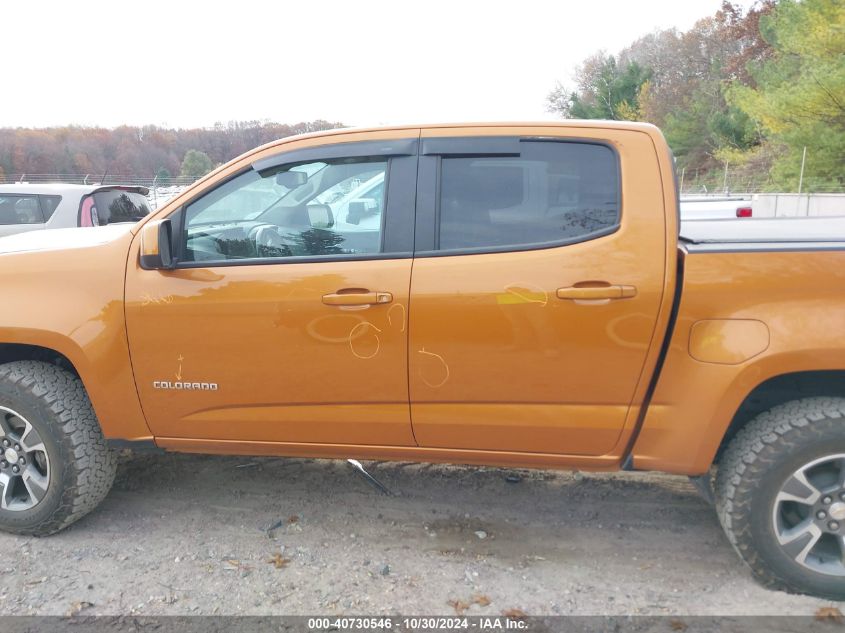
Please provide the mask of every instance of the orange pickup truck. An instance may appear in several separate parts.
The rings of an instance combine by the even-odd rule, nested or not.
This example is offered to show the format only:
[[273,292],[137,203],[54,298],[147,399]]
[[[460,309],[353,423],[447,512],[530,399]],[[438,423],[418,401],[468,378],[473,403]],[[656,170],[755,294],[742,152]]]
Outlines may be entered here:
[[837,599],[845,594],[845,242],[789,230],[782,236],[753,235],[756,220],[741,221],[743,236],[725,236],[706,222],[681,229],[671,152],[657,128],[640,123],[572,122],[567,123],[443,125],[344,130],[287,138],[251,151],[216,170],[138,224],[28,234],[0,239],[0,443],[0,529],[43,536],[60,530],[93,509],[108,492],[115,473],[116,446],[185,452],[456,462],[510,467],[647,470],[691,475],[714,502],[730,542],[763,583]]

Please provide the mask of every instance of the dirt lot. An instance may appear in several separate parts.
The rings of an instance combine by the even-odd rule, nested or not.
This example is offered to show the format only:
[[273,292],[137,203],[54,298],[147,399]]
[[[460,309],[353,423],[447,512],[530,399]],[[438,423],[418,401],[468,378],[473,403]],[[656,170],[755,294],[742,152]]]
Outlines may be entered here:
[[388,498],[373,488],[345,462],[166,455],[124,457],[113,492],[100,509],[64,533],[44,540],[0,534],[0,614],[240,614],[450,614],[468,604],[467,613],[497,615],[510,608],[535,614],[812,614],[826,602],[767,590],[757,586],[724,539],[712,510],[683,478],[645,474],[619,475],[510,471],[396,463],[364,464],[395,493]]

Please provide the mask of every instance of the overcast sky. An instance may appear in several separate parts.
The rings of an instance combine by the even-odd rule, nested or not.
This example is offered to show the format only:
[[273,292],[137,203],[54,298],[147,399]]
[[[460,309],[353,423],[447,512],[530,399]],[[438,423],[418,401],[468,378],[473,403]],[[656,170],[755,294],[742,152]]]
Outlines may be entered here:
[[647,32],[670,27],[685,29],[718,9],[721,0],[515,0],[508,2],[377,0],[220,1],[193,2],[146,0],[4,1],[0,44],[4,68],[0,93],[0,127],[13,126],[156,124],[174,127],[210,126],[218,121],[268,119],[284,123],[323,119],[357,125],[434,121],[529,120],[552,118],[545,110],[545,97],[558,80],[569,83],[574,69],[585,57],[602,48],[613,53]]

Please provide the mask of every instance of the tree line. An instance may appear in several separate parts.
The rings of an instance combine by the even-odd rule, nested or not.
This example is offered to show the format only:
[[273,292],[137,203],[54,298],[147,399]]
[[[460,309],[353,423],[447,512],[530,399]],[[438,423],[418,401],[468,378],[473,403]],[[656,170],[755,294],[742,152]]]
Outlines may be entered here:
[[715,15],[701,19],[689,31],[663,30],[643,36],[614,55],[599,51],[582,62],[575,75],[573,84],[558,84],[547,97],[549,110],[567,118],[578,118],[649,121],[663,130],[682,172],[705,174],[723,170],[724,166],[765,175],[764,188],[788,190],[797,188],[806,151],[804,189],[841,190],[845,185],[845,4],[842,0],[759,0],[747,10],[726,0]]
[[292,125],[257,121],[220,123],[210,128],[182,129],[167,129],[155,126],[123,126],[112,129],[70,126],[38,129],[28,128],[0,128],[0,182],[6,176],[25,174],[90,174],[95,177],[106,175],[158,176],[162,182],[173,176],[198,177],[217,166],[259,145],[290,135],[342,127],[341,123],[316,120]]

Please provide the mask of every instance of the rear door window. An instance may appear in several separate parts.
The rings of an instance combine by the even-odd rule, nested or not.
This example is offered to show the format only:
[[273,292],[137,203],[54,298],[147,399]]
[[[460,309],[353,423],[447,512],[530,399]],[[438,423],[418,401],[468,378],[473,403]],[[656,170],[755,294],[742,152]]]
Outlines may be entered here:
[[521,141],[518,156],[486,156],[442,157],[440,179],[438,246],[440,250],[529,248],[533,245],[576,242],[606,234],[618,227],[620,219],[620,189],[616,154],[605,145],[576,142]]
[[0,225],[35,224],[44,223],[44,218],[37,195],[12,195],[0,194]]

